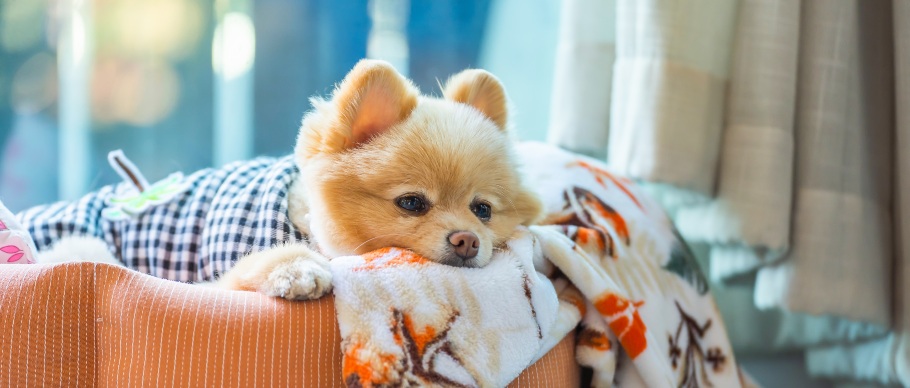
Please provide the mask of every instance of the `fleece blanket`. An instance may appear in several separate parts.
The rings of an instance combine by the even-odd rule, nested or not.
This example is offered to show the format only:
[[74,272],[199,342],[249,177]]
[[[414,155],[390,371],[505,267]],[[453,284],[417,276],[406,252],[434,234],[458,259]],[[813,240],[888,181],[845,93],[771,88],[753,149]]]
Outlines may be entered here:
[[[332,259],[336,308],[342,337],[343,379],[350,386],[504,386],[572,330],[578,330],[577,361],[593,370],[592,386],[711,386],[734,387],[743,385],[721,317],[694,259],[659,206],[642,194],[632,182],[609,172],[600,162],[539,143],[522,143],[518,151],[528,178],[544,200],[547,215],[541,225],[520,229],[509,243],[497,250],[491,263],[483,268],[454,268],[437,264],[405,250],[389,248],[364,255]],[[31,262],[35,251],[31,238],[0,203],[0,251],[4,262]]]
[[692,256],[659,206],[640,193],[634,183],[610,173],[601,163],[539,143],[524,143],[518,148],[528,177],[544,199],[548,214],[542,225],[520,230],[507,246],[496,251],[490,265],[479,269],[452,268],[436,264],[405,250],[387,249],[360,256],[332,260],[336,301],[344,352],[343,375],[349,386],[503,386],[571,330],[578,329],[577,361],[593,369],[593,387],[621,386],[682,387],[709,386],[736,387],[743,385],[725,329],[707,285]]
[[408,251],[395,248],[378,250],[365,255],[334,259],[331,263],[339,326],[343,342],[343,379],[348,386],[443,386],[466,387],[483,386],[504,387],[535,360],[545,335],[549,334],[557,314],[558,302],[552,283],[535,271],[532,261],[534,247],[529,233],[525,232],[503,249],[489,265],[481,269],[463,269],[437,264]]

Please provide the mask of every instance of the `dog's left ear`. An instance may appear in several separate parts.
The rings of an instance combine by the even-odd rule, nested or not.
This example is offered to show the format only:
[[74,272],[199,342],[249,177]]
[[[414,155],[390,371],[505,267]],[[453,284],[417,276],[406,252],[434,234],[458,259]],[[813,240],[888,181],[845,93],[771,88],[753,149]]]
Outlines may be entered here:
[[506,97],[503,86],[497,78],[488,72],[480,69],[468,69],[453,76],[447,81],[443,92],[446,99],[466,104],[475,108],[487,117],[498,127],[503,130],[507,129],[508,114]]
[[317,98],[311,100],[316,109],[310,112],[304,117],[297,145],[297,155],[304,159],[320,154],[341,152],[365,144],[373,138],[383,134],[408,117],[417,105],[419,93],[415,86],[396,71],[390,64],[383,61],[365,59],[357,63],[335,90],[330,101]]
[[347,146],[351,147],[368,141],[372,138],[381,134],[408,117],[417,104],[418,93],[415,87],[388,63],[380,60],[361,60],[345,78],[334,93],[332,103],[336,105],[341,121],[349,128],[350,132]]

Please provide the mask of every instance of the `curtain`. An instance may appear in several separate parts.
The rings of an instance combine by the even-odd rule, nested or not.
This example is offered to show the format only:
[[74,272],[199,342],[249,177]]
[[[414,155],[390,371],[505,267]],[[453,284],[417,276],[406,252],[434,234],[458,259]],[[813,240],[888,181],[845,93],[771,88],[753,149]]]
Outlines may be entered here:
[[[903,242],[910,242],[910,155],[910,7],[905,0],[830,0],[650,1],[620,0],[616,2],[615,60],[585,65],[593,57],[570,52],[558,61],[549,141],[570,149],[605,157],[614,170],[643,181],[672,213],[682,234],[691,242],[705,245],[710,278],[731,290],[726,300],[734,313],[727,313],[731,333],[752,334],[766,341],[732,339],[757,351],[806,349],[808,371],[814,376],[910,385],[910,275],[910,255]],[[563,8],[589,20],[593,11],[610,18],[610,13],[591,7],[580,11],[567,4]],[[592,76],[559,77],[560,71],[592,71]],[[585,108],[565,108],[566,101],[583,100]],[[560,45],[573,46],[572,35],[562,34]],[[753,309],[740,308],[745,296]],[[564,13],[563,22],[574,20]],[[609,97],[597,96],[610,89]]]
[[609,133],[610,101],[612,78],[612,67],[615,60],[615,0],[575,0],[562,2],[561,8],[551,104],[551,124],[548,133],[548,141],[582,153],[597,157],[605,157]]
[[[808,366],[813,373],[837,377],[852,377],[884,383],[898,382],[905,386],[910,386],[910,244],[910,172],[910,2],[895,0],[890,11],[893,16],[893,57],[894,79],[892,84],[886,85],[893,87],[894,111],[893,133],[890,139],[893,154],[889,161],[893,163],[893,177],[877,175],[880,179],[893,178],[891,190],[892,200],[889,214],[894,230],[893,237],[894,243],[893,262],[884,258],[877,258],[884,262],[886,276],[880,281],[887,282],[889,275],[893,275],[893,320],[894,330],[884,338],[857,343],[837,344],[820,347],[808,353]],[[872,25],[879,20],[865,20]]]

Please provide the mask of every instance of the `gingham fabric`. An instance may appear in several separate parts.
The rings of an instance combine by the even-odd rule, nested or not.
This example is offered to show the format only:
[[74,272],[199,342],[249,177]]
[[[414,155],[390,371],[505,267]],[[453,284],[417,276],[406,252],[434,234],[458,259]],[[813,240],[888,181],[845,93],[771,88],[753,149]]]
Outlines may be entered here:
[[264,158],[230,164],[222,168],[201,170],[185,178],[191,188],[166,203],[152,207],[137,217],[122,221],[111,221],[101,216],[106,200],[117,192],[117,185],[107,186],[74,202],[62,202],[29,209],[17,215],[19,219],[32,235],[39,250],[45,249],[64,236],[95,236],[107,242],[113,254],[128,267],[161,278],[185,282],[209,281],[230,268],[233,262],[246,254],[287,242],[306,241],[305,236],[295,228],[288,218],[288,195],[290,184],[299,173],[292,157]]

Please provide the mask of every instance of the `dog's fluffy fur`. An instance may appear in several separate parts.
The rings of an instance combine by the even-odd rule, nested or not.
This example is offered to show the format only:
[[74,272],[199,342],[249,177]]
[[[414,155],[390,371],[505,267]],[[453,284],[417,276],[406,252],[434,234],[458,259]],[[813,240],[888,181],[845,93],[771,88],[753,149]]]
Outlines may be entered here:
[[103,263],[115,265],[122,265],[110,252],[104,241],[94,237],[78,236],[70,236],[72,237],[63,238],[56,242],[50,249],[40,252],[36,259],[40,263],[58,263],[76,261],[86,261]]
[[[331,257],[362,253],[388,246],[408,248],[430,259],[452,265],[482,266],[489,262],[494,249],[509,238],[516,226],[533,222],[542,210],[539,200],[522,182],[518,172],[508,131],[506,97],[501,84],[493,75],[481,70],[466,70],[450,78],[445,87],[443,99],[421,96],[413,84],[383,61],[364,60],[357,64],[336,89],[330,100],[313,99],[314,109],[304,117],[295,151],[296,160],[301,171],[289,194],[290,217],[295,226],[309,233],[320,254],[303,245],[282,246],[245,257],[218,282],[220,286],[235,289],[254,290],[291,299],[306,299],[319,297],[330,289],[331,278],[324,255]],[[472,231],[479,239],[479,251],[475,259],[463,260],[454,255],[447,236],[456,231]],[[396,206],[396,198],[409,193],[423,194],[431,205],[423,215],[412,214]],[[478,199],[491,205],[492,217],[487,221],[480,220],[470,208]]]

